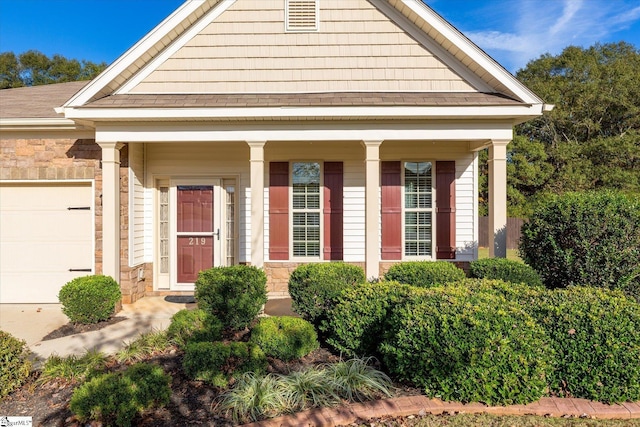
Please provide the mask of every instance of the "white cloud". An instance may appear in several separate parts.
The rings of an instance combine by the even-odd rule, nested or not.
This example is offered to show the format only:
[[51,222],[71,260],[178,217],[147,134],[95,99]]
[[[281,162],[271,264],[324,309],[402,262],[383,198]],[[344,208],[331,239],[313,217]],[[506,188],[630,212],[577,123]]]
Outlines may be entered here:
[[618,0],[518,0],[516,1],[499,1],[488,13],[497,14],[491,29],[465,32],[469,38],[493,56],[511,71],[524,67],[528,61],[537,58],[544,53],[559,54],[564,47],[575,45],[586,47],[607,39],[617,32],[623,30],[640,21],[640,8],[635,0],[631,6],[628,1]]

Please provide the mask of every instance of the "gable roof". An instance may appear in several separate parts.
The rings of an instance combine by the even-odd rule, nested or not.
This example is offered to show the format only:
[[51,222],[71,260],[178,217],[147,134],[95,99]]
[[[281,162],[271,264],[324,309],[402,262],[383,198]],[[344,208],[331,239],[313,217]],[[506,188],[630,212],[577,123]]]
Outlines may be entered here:
[[[542,112],[543,102],[490,57],[430,8],[419,0],[366,0],[466,80],[474,82],[485,89],[479,92],[493,92],[526,105],[537,105],[538,115]],[[86,106],[107,96],[118,97],[110,102],[112,106],[119,104],[123,107],[132,107],[132,98],[122,97],[128,92],[124,89],[137,76],[146,75],[158,68],[167,57],[184,45],[235,3],[245,0],[189,0],[117,60],[106,70],[67,102],[64,106],[71,109]],[[102,101],[95,105],[105,107],[109,102]],[[314,96],[309,93],[306,97],[308,103]],[[148,104],[150,98],[145,101],[134,101]]]

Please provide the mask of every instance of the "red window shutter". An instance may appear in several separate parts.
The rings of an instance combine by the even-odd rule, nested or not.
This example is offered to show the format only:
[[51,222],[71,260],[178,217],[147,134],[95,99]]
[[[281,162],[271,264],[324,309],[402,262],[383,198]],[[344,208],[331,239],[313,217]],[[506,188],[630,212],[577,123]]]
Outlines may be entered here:
[[288,162],[271,162],[269,166],[269,260],[289,260],[289,166]]
[[455,161],[436,161],[436,168],[436,259],[455,259],[456,255],[456,226],[455,217],[456,213],[455,202]]
[[343,162],[324,162],[324,260],[343,260]]
[[397,161],[383,161],[381,164],[381,204],[382,230],[382,253],[381,255],[383,260],[398,260],[402,258],[402,230],[401,169],[401,162]]

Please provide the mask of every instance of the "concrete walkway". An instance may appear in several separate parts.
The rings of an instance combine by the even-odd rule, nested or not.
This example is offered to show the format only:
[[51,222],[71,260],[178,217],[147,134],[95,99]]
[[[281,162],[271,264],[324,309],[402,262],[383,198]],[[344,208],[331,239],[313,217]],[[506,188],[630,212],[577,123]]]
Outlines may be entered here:
[[532,415],[556,417],[578,417],[600,419],[634,419],[633,425],[640,425],[634,421],[640,418],[640,402],[608,405],[583,399],[543,398],[536,402],[526,405],[496,406],[488,406],[478,403],[463,404],[455,402],[446,402],[436,399],[430,399],[424,396],[409,396],[354,404],[333,408],[314,409],[290,415],[249,424],[243,427],[290,427],[301,426],[312,427],[317,426],[328,427],[348,425],[374,418],[407,416],[412,415],[470,413],[488,413],[498,415]]
[[[162,330],[167,328],[173,315],[178,311],[187,308],[194,308],[195,304],[184,298],[158,297],[145,297],[132,304],[124,305],[121,311],[115,315],[126,319],[98,330],[45,341],[41,339],[51,332],[68,323],[68,319],[62,312],[60,304],[0,304],[0,328],[16,337],[25,340],[36,359],[45,359],[54,353],[60,356],[79,355],[90,349],[110,353],[114,353],[121,349],[125,343],[134,340],[141,334],[154,330]],[[270,299],[265,306],[265,313],[269,315],[295,315],[291,310],[290,298]]]

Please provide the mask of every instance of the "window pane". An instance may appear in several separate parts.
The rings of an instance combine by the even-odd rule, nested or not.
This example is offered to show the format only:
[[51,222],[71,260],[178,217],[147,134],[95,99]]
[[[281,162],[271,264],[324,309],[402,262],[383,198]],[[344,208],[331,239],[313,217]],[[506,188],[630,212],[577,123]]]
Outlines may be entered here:
[[432,189],[432,162],[404,162],[404,196],[405,202],[404,221],[405,256],[430,256],[432,251],[432,238],[433,234],[432,225],[433,194]]

